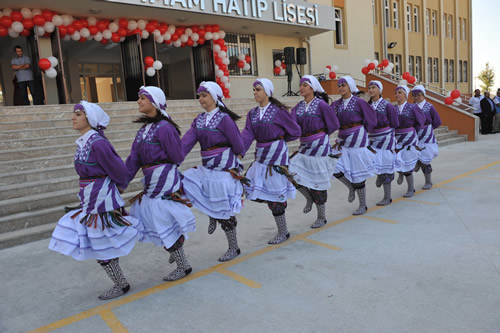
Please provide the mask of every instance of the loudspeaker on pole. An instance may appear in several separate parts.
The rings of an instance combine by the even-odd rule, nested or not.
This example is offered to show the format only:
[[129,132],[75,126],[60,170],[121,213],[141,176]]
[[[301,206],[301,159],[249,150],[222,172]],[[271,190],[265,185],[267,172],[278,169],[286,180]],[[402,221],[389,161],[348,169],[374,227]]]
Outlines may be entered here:
[[296,60],[298,65],[303,65],[307,64],[306,49],[307,48],[297,48],[296,51]]

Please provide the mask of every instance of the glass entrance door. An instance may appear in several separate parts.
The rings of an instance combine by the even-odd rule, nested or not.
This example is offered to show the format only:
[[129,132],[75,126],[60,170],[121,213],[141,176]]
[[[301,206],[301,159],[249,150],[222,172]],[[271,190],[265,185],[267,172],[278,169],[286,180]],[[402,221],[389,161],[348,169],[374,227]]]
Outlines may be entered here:
[[82,98],[90,102],[97,103],[107,103],[121,101],[125,101],[124,91],[120,74],[120,64],[80,64],[81,73],[80,74],[80,86]]

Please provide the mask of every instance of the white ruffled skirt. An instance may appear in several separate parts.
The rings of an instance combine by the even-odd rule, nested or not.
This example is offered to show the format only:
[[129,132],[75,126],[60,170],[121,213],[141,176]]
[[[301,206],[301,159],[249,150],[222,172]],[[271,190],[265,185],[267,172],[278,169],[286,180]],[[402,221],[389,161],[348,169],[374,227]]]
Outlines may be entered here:
[[401,150],[396,154],[398,154],[399,166],[396,171],[403,172],[408,172],[413,171],[417,162],[419,158],[420,153],[416,148],[415,146],[410,146],[410,149],[406,146]]
[[272,174],[269,173],[267,165],[254,161],[245,176],[251,181],[250,186],[245,186],[244,189],[246,198],[250,200],[260,200],[274,202],[284,202],[290,199],[295,199],[296,190],[292,183],[283,175],[273,170]]
[[294,178],[298,184],[314,190],[328,190],[331,185],[331,180],[337,163],[337,159],[327,156],[310,156],[299,153],[290,159],[289,172],[295,174]]
[[399,167],[399,161],[396,153],[390,150],[373,148],[377,153],[375,156],[374,162],[375,174],[379,175],[384,174],[394,174]]
[[113,224],[113,228],[106,228],[102,229],[103,222],[99,216],[97,218],[97,227],[81,224],[80,221],[87,213],[82,212],[73,218],[70,218],[79,211],[73,210],[66,214],[58,221],[49,244],[49,249],[72,257],[77,260],[97,259],[102,260],[107,260],[127,255],[132,249],[137,241],[142,239],[143,225],[135,218],[131,216],[123,216],[132,225],[123,227]]
[[433,143],[421,144],[420,142],[419,146],[422,150],[420,151],[420,155],[418,159],[419,160],[424,164],[430,164],[434,158],[438,156],[439,154],[439,150],[438,145],[437,143]]
[[186,195],[192,203],[194,207],[209,216],[218,219],[228,219],[232,216],[239,213],[242,207],[242,202],[243,188],[239,180],[233,178],[229,172],[212,170],[201,165],[196,168],[191,168],[183,173],[183,188]]
[[162,199],[161,197],[151,198],[143,196],[141,202],[135,201],[130,210],[130,214],[140,220],[144,227],[143,233],[144,237],[140,242],[152,243],[158,246],[163,246],[170,249],[182,234],[187,239],[187,233],[196,231],[195,218],[191,211],[188,207],[181,203],[170,200]]
[[366,179],[375,175],[374,159],[376,155],[367,148],[349,148],[343,147],[340,151],[335,149],[331,154],[336,154],[341,153],[341,155],[337,162],[334,173],[342,172],[347,179],[352,183],[359,183],[365,181]]

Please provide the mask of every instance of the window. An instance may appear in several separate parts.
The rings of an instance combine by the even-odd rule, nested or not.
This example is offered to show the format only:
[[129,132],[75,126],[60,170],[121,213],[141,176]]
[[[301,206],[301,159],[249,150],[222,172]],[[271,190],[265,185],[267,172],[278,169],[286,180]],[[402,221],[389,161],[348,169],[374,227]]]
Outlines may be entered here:
[[463,71],[462,73],[463,64],[462,60],[459,60],[459,65],[457,73],[458,75],[458,83],[463,82],[463,77],[462,75]]
[[392,54],[388,54],[388,59],[390,63],[394,63],[394,55]]
[[395,60],[395,74],[400,75],[398,74],[402,74],[401,73],[402,55],[396,55]]
[[417,82],[421,82],[422,80],[422,59],[420,56],[416,56],[415,61],[415,77]]
[[391,20],[390,11],[389,0],[384,0],[385,14],[385,19],[386,27],[391,27]]
[[464,41],[467,40],[466,33],[467,29],[466,31],[466,20],[467,19],[463,18],[461,23],[462,37],[462,38]]
[[393,4],[393,26],[395,29],[399,29],[399,18],[398,5],[398,1],[394,1]]
[[436,11],[432,11],[432,35],[436,36],[437,34],[437,23],[436,19],[437,13]]
[[[284,50],[282,49],[273,49],[272,51],[272,55],[273,67],[274,69],[276,60],[278,60],[282,62],[283,64],[285,61]],[[278,74],[274,73],[274,76],[280,76],[279,72]]]
[[447,14],[443,14],[442,25],[442,36],[445,37],[447,36],[446,24],[447,20]]
[[468,82],[468,63],[469,62],[465,61],[463,63],[463,82]]
[[430,9],[426,9],[426,34],[429,35],[430,33]]
[[372,10],[373,20],[373,24],[376,25],[377,23],[377,16],[375,0],[372,0]]
[[453,30],[452,21],[452,16],[450,15],[448,15],[448,36],[451,40],[453,37],[453,32],[452,28]]
[[419,21],[419,8],[418,6],[414,6],[414,31],[416,32],[420,32]]
[[342,16],[342,10],[340,9],[335,8],[335,29],[336,27],[335,34],[335,38],[336,36],[335,43],[337,45],[344,45],[343,21]]
[[434,71],[433,82],[439,82],[439,76],[440,78],[439,71],[439,60],[438,58],[434,58]]
[[454,60],[449,60],[449,82],[454,82],[455,79],[454,74],[455,70],[454,65]]
[[449,80],[449,76],[448,76],[449,74],[448,65],[448,61],[446,58],[444,61],[444,82],[448,82]]
[[379,61],[380,61],[379,53],[377,52],[375,52],[374,55],[376,60]]
[[433,67],[432,69],[433,63],[432,58],[429,57],[427,60],[427,82],[432,83],[430,82],[434,82],[432,81]]
[[457,33],[458,34],[457,37],[459,40],[462,40],[462,32],[461,30],[462,18],[459,18],[459,27]]
[[407,14],[406,12],[407,29],[408,31],[412,31],[412,26],[411,9],[411,5],[407,5],[406,10]]
[[[258,75],[256,57],[256,52],[255,35],[243,35],[231,33],[227,33],[224,39],[228,49],[227,54],[230,61],[228,68],[229,74],[233,76],[254,75]],[[241,52],[251,57],[250,68],[247,72],[237,66],[238,60],[239,62],[238,56]]]
[[409,56],[408,65],[408,71],[410,74],[410,75],[414,76],[414,69],[415,61],[414,56]]

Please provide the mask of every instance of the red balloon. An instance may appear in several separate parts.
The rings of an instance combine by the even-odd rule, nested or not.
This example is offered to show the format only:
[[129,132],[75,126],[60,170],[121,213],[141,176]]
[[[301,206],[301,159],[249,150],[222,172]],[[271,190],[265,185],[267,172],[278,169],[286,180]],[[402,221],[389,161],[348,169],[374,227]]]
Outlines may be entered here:
[[216,77],[216,83],[219,84],[217,83],[221,82],[219,77]]
[[12,20],[16,22],[16,21],[18,22],[22,22],[23,20],[23,14],[22,16],[21,12],[17,11],[13,11],[10,16],[11,16]]
[[133,30],[132,29],[132,34],[135,34],[133,35],[137,34],[141,34],[141,29],[137,28]]
[[77,30],[79,31],[80,30],[83,28],[83,25],[81,21],[80,20],[76,20],[72,22],[73,27]]
[[367,66],[369,70],[371,70],[375,69],[375,64],[373,63],[369,63],[368,66]]
[[23,25],[25,29],[29,29],[28,30],[33,28],[34,26],[33,20],[31,19],[24,19],[22,22]]
[[412,76],[410,76],[407,80],[409,84],[414,84],[416,82],[416,78]]
[[194,44],[194,42],[190,37],[186,43],[188,46],[193,46]]
[[279,75],[281,71],[281,67],[277,66],[274,68],[274,73],[277,75]]
[[223,39],[219,39],[215,41],[218,45],[222,47],[224,44],[225,46],[225,41]]
[[168,40],[164,40],[164,43],[168,45],[172,43],[172,40],[170,39]]
[[403,79],[408,80],[409,77],[410,79],[411,74],[408,72],[404,72],[402,76]]
[[26,29],[23,29],[22,33],[21,31],[21,35],[25,37],[29,37],[31,33],[31,30]]
[[89,26],[88,29],[91,35],[93,35],[97,34],[98,30],[99,31],[97,27],[95,26]]
[[183,33],[184,32],[182,28],[181,27],[177,27],[175,31],[175,33],[176,35],[181,36]]
[[117,34],[121,37],[126,37],[127,35],[127,29],[123,28],[119,28],[117,32]]
[[220,89],[222,89],[226,88],[225,87],[224,81],[223,83],[222,81],[217,84],[222,88]]
[[128,26],[128,20],[123,18],[119,19],[119,26],[122,28],[127,28]]
[[112,37],[111,38],[112,42],[116,43],[120,42],[120,35],[116,33],[112,33]]
[[85,37],[81,37],[79,40],[80,43],[82,43],[86,42],[87,39]]
[[48,10],[42,10],[41,16],[42,15],[46,21],[52,21],[52,19],[54,15],[54,13],[52,11]]
[[336,78],[336,73],[334,72],[330,72],[329,74],[329,78],[333,80],[334,79]]
[[219,64],[219,69],[223,70],[224,71],[228,70],[227,69],[227,65],[223,63],[220,65]]
[[168,29],[166,26],[160,26],[158,29],[162,35],[165,34]]
[[445,102],[445,104],[450,105],[453,103],[453,99],[450,95],[449,97],[446,97]]
[[219,25],[215,24],[213,25],[212,26],[212,32],[219,32],[220,30],[220,29]]
[[[223,61],[220,57],[216,57],[218,58],[215,58],[215,63],[219,66],[221,66],[223,63]],[[240,67],[241,68],[244,66]]]
[[98,21],[96,24],[96,26],[100,32],[102,32],[107,29],[108,24],[104,21]]
[[81,19],[80,22],[81,22],[83,27],[86,28],[88,28],[89,24],[87,20],[85,19]]
[[223,94],[226,96],[227,95],[229,95],[229,89],[228,88],[224,88],[223,90]]
[[200,45],[203,45],[205,43],[205,39],[200,37],[198,41],[199,46]]
[[381,65],[382,63],[383,67],[387,67],[389,64],[389,60],[387,59],[383,59]]
[[149,23],[153,24],[155,27],[155,28],[159,26],[159,22],[156,20],[151,20]]
[[221,50],[227,52],[228,48],[225,44],[224,46],[221,46]]
[[8,28],[4,27],[5,26],[0,25],[0,37],[6,37],[8,34]]
[[193,32],[198,32],[199,28],[197,25],[192,25],[191,28]]
[[68,30],[66,26],[62,25],[58,27],[60,37],[64,38],[63,37],[68,33]]
[[153,66],[154,61],[153,57],[149,56],[147,56],[146,58],[145,56],[144,63],[148,66]]
[[77,30],[75,29],[71,24],[67,26],[67,33],[71,35]]
[[108,40],[104,38],[99,42],[103,45],[106,45],[108,42]]
[[47,58],[43,58],[39,60],[38,64],[40,69],[45,70],[49,70],[47,69],[51,68],[51,64],[49,60]]
[[183,42],[183,44],[182,42],[180,47],[182,48],[186,46],[186,43]]
[[205,31],[208,32],[213,32],[212,26],[210,25],[205,25]]
[[202,36],[203,38],[206,32],[206,30],[200,28],[198,31],[198,33],[201,39]]
[[281,67],[281,68],[286,69],[286,63],[282,62]]
[[173,34],[171,37],[171,40],[175,42],[176,41],[180,38],[179,37],[177,34]]
[[460,98],[460,91],[457,89],[453,90],[451,93],[451,97],[454,99],[458,98],[459,96]]
[[243,68],[245,64],[245,62],[241,60],[240,59],[237,63],[237,65],[239,68]]
[[246,55],[245,60],[247,63],[251,63],[251,57],[248,55]]
[[222,71],[224,72],[224,76],[230,77],[229,76],[229,71],[227,70]]
[[368,67],[363,67],[361,71],[364,75],[367,75],[368,74],[370,70],[369,71]]
[[2,16],[0,19],[0,24],[5,27],[8,28],[12,25],[12,19],[8,16]]
[[152,33],[156,28],[154,24],[150,23],[147,24],[145,29],[150,33]]
[[331,70],[333,68],[329,65],[328,65],[325,67]]

